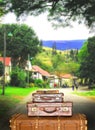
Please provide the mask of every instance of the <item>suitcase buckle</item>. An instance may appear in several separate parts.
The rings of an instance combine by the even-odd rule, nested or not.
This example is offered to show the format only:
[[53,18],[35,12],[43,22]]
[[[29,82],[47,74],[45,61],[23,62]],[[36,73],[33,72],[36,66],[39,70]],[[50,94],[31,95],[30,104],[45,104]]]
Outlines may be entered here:
[[31,110],[32,112],[36,112],[37,110],[37,108],[36,107],[32,107]]
[[63,106],[62,111],[66,112],[70,110],[69,109],[68,107],[64,107]]

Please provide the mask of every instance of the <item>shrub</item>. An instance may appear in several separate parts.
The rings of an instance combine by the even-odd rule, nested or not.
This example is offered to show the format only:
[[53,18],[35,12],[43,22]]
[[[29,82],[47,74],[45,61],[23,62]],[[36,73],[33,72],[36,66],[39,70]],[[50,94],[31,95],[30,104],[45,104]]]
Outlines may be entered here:
[[35,79],[34,82],[36,87],[43,87],[43,84],[42,86],[43,82],[41,79]]
[[36,87],[45,88],[49,88],[49,84],[48,81],[44,81],[40,79],[35,79],[34,83]]
[[28,87],[32,87],[30,88],[35,87],[35,84],[34,83],[30,83],[28,86]]
[[25,87],[26,86],[26,82],[25,78],[26,80],[26,75],[24,71],[21,69],[17,67],[18,68],[16,68],[12,71],[11,78],[10,85],[14,86]]

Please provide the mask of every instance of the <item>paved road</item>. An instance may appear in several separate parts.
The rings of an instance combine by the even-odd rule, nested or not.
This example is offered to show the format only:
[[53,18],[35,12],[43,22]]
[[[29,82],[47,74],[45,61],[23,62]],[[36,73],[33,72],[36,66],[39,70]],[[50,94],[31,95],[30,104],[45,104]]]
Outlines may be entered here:
[[65,96],[64,100],[67,101],[72,101],[73,103],[73,113],[84,113],[86,115],[88,122],[88,130],[95,130],[95,100],[90,99],[82,96],[79,96],[71,94],[71,91],[73,90],[68,89],[70,90],[66,89],[60,89],[60,92],[64,92],[64,98]]
[[[88,122],[88,130],[95,130],[95,101],[91,99],[84,97],[71,94],[72,90],[71,89],[67,89],[68,88],[64,89],[60,89],[59,91],[64,93],[64,101],[72,101],[73,103],[73,113],[82,113],[86,115]],[[13,110],[10,112],[10,116],[16,113],[25,113],[25,114],[27,113],[26,106],[26,102],[31,100],[31,93],[29,96],[25,98],[25,100]],[[3,123],[3,129],[1,130],[9,130],[8,126],[5,126]],[[9,120],[8,118],[7,122]]]

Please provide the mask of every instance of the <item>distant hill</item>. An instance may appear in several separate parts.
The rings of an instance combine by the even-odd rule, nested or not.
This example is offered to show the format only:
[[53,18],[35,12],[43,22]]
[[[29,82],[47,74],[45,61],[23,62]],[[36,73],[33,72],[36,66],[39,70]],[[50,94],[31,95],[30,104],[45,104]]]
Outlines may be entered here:
[[82,39],[84,40],[45,40],[47,41],[43,40],[42,43],[42,45],[45,47],[53,48],[51,47],[55,46],[57,50],[66,50],[75,49],[79,49],[77,50],[81,49],[81,48],[86,40],[87,39]]

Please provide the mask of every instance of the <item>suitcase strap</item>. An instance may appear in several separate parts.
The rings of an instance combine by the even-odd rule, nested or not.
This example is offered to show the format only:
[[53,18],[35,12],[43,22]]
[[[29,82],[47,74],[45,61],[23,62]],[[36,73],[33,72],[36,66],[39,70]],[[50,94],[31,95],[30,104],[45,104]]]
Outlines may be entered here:
[[57,120],[58,120],[58,130],[60,130],[60,121],[59,116]]
[[36,124],[35,125],[35,129],[37,129],[39,124],[39,118],[38,116],[35,122]]
[[40,97],[42,101],[43,100],[50,100],[55,99],[55,97],[51,97],[45,96],[47,97]]
[[[38,116],[36,120],[35,123],[36,121],[35,128],[36,129],[37,129],[39,125],[39,118]],[[60,121],[59,117],[57,118],[58,124],[58,130],[60,130]]]

